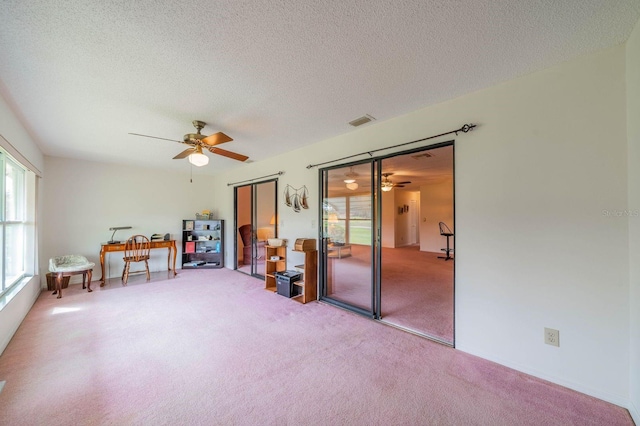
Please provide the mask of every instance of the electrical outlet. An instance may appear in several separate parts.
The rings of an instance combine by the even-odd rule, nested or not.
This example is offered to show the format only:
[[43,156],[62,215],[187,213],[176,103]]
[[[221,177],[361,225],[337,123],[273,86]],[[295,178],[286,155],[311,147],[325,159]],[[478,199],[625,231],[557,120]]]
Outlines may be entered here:
[[546,344],[554,346],[559,347],[559,331],[554,329],[546,328],[544,328],[544,341]]

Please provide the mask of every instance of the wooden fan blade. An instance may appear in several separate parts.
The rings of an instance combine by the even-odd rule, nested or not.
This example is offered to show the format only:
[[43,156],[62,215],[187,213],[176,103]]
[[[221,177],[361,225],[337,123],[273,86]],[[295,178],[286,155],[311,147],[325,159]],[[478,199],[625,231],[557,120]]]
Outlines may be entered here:
[[194,148],[189,148],[172,158],[175,159],[182,159],[187,157],[191,154],[195,152],[196,149]]
[[396,185],[400,185],[409,184],[412,182],[410,181],[404,181],[402,182],[397,182]]
[[213,146],[231,141],[233,140],[232,138],[225,134],[221,132],[220,132],[213,134],[202,139],[202,143],[209,146]]
[[236,153],[218,148],[210,146],[211,147],[207,147],[207,148],[210,152],[236,160],[243,162],[249,158],[249,157]]
[[129,133],[127,134],[144,137],[157,139],[171,141],[180,143],[184,143],[185,142],[181,141],[170,139],[152,136],[134,133]]

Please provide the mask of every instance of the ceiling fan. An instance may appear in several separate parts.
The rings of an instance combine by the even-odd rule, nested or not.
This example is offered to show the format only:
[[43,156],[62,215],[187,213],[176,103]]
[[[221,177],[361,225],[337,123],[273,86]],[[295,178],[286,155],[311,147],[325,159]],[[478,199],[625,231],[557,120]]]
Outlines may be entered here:
[[389,179],[389,176],[393,175],[393,173],[382,173],[381,189],[386,192],[390,191],[395,187],[403,187],[407,184],[411,184],[411,181],[405,181],[394,183]]
[[198,133],[189,133],[184,135],[182,141],[152,136],[134,133],[128,133],[133,135],[176,142],[192,146],[172,158],[175,159],[182,159],[188,157],[191,164],[200,167],[208,164],[209,158],[203,154],[203,147],[212,153],[243,162],[250,157],[233,152],[217,148],[216,145],[232,141],[233,139],[224,133],[220,132],[207,136],[201,134],[201,130],[205,127],[206,123],[195,119],[192,123]]
[[358,173],[353,171],[353,167],[350,167],[350,171],[344,175],[345,179],[343,181],[348,189],[353,190],[357,189],[359,186],[357,182],[356,184],[356,178],[360,176],[359,175]]

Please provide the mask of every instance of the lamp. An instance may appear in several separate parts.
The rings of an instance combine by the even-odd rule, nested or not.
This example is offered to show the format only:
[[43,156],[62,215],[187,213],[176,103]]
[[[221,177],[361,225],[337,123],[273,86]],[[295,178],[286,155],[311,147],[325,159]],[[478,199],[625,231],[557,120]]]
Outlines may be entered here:
[[194,153],[190,154],[188,158],[190,163],[198,167],[201,167],[207,165],[209,161],[209,158],[205,155],[203,154],[202,149],[200,145],[197,145]]
[[111,238],[108,242],[108,244],[117,244],[121,242],[122,241],[116,241],[113,239],[115,234],[117,230],[131,229],[133,227],[129,226],[124,226],[120,227],[112,227],[108,229],[114,231]]
[[355,190],[359,187],[358,183],[352,182],[346,184],[346,187],[351,190]]

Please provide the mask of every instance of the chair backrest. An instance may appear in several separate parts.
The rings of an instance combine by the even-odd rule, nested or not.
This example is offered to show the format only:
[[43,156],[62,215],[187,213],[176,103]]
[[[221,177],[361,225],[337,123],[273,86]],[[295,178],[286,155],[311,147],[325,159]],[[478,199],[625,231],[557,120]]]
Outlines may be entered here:
[[439,226],[440,234],[443,235],[453,235],[453,233],[447,225],[443,222],[439,222]]
[[239,227],[239,232],[244,246],[248,246],[251,245],[251,232],[252,234],[251,226],[250,224],[246,224]]
[[136,262],[142,260],[149,257],[150,251],[150,241],[146,236],[142,235],[135,235],[126,240],[125,246],[125,257],[132,261]]

